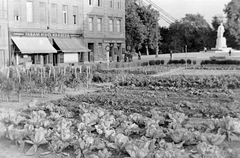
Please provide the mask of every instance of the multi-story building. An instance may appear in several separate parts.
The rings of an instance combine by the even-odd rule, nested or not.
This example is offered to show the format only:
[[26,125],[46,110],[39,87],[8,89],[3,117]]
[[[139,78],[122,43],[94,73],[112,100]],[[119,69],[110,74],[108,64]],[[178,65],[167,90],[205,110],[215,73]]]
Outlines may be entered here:
[[88,61],[102,61],[106,60],[106,51],[105,49],[108,45],[110,49],[109,55],[111,60],[116,61],[118,56],[121,61],[122,54],[125,50],[125,0],[83,0],[84,5],[83,10],[84,8],[83,14],[84,20],[83,31],[84,39],[84,43],[86,43],[88,47],[91,51],[88,56]]
[[113,57],[117,55],[121,58],[122,50],[124,51],[125,45],[125,33],[124,29],[125,11],[125,4],[124,0],[42,0],[0,0],[0,64],[4,62],[19,64],[25,63],[42,65],[46,64],[59,65],[67,63],[82,63],[100,61],[105,61],[107,57],[105,48],[108,44],[110,47],[110,56]]

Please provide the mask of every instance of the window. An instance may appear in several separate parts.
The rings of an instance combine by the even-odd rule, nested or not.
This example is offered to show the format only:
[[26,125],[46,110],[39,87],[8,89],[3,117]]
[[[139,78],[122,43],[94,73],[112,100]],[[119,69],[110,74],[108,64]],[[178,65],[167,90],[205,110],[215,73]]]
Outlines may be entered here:
[[117,4],[117,8],[120,9],[121,9],[121,2],[122,1],[118,0]]
[[109,22],[109,31],[112,32],[113,32],[113,19],[110,19]]
[[121,20],[117,20],[117,32],[120,33],[121,31]]
[[66,5],[63,5],[62,11],[63,19],[63,24],[67,24],[67,9],[68,9]]
[[89,0],[89,5],[93,5],[93,0]]
[[57,4],[51,4],[51,22],[56,24],[57,22]]
[[103,44],[102,43],[98,43],[98,53],[100,56],[103,55]]
[[46,21],[46,4],[44,2],[40,2],[39,4],[40,12],[40,23],[45,23]]
[[113,8],[114,7],[113,2],[113,0],[110,0],[110,8]]
[[82,52],[78,52],[78,62],[83,62],[84,60],[84,53]]
[[59,61],[60,63],[64,63],[64,53],[60,53],[59,56]]
[[100,33],[102,30],[102,18],[98,18],[97,21],[97,29]]
[[78,8],[79,7],[75,6],[73,8],[73,24],[76,25],[77,23],[77,18],[78,12]]
[[33,2],[29,1],[27,1],[27,22],[33,22]]
[[14,0],[14,21],[20,21],[20,0]]
[[39,55],[35,55],[35,64],[41,64],[41,56]]
[[102,0],[97,0],[97,6],[100,6],[98,7],[102,6]]
[[93,17],[89,17],[88,21],[89,25],[89,31],[93,31]]

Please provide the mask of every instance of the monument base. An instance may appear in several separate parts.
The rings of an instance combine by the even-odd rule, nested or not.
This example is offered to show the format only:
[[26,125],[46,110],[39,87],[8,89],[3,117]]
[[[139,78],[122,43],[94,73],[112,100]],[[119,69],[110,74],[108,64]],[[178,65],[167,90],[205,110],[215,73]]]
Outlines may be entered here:
[[219,49],[223,48],[227,48],[226,42],[226,38],[224,37],[218,37],[216,40],[216,47],[215,48]]

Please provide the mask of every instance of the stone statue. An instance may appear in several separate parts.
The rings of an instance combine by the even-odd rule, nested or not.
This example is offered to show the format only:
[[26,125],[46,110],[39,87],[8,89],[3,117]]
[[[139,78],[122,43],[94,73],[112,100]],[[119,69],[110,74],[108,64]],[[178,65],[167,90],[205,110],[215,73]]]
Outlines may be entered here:
[[216,37],[223,37],[223,35],[225,31],[223,24],[221,23],[218,28],[218,36]]

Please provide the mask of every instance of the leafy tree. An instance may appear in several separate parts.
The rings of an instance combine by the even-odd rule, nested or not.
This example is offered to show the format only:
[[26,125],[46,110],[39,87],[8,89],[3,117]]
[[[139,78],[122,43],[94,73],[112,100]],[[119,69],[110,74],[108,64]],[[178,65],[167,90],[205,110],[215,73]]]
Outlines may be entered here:
[[[160,30],[158,24],[159,13],[153,9],[152,9],[150,5],[148,6],[139,6],[136,2],[136,0],[127,0],[125,6],[126,4],[126,15],[125,19],[126,19],[125,25],[126,29],[126,41],[127,45],[131,46],[132,49],[142,50],[146,51],[145,47],[152,49],[156,48],[156,27],[157,29],[157,33],[159,40],[160,38]],[[157,41],[160,42],[160,40]]]
[[[227,17],[226,27],[229,33],[229,38],[227,38],[227,39],[229,46],[231,46],[235,48],[239,48],[240,42],[240,5],[239,0],[232,0],[232,1],[228,3],[225,7],[224,12],[226,13]],[[234,38],[235,42],[234,42],[230,40],[233,40]]]
[[137,10],[139,7],[134,1],[129,0],[127,1],[126,2],[126,14],[125,19],[126,37],[126,42],[128,46],[131,46],[131,48],[137,48],[141,47],[141,45],[146,37],[146,31],[147,31],[145,26],[144,25],[141,21],[139,16]]
[[169,31],[168,36],[172,37],[171,38],[171,43],[169,40],[168,43],[170,43],[169,48],[173,50],[173,52],[183,52],[187,50],[188,51],[198,51],[203,50],[204,47],[208,47],[209,46],[208,39],[210,32],[211,34],[211,29],[209,25],[204,18],[204,17],[199,14],[186,14],[186,16],[179,21],[176,21],[169,26]]
[[145,35],[146,39],[145,37],[143,45],[144,46],[148,49],[149,48],[153,49],[156,48],[156,30],[157,28],[158,37],[160,37],[159,27],[158,25],[159,13],[155,10],[151,8],[151,5],[150,5],[146,7],[145,6],[141,7],[138,8],[137,11],[141,21],[145,27],[146,30]]

